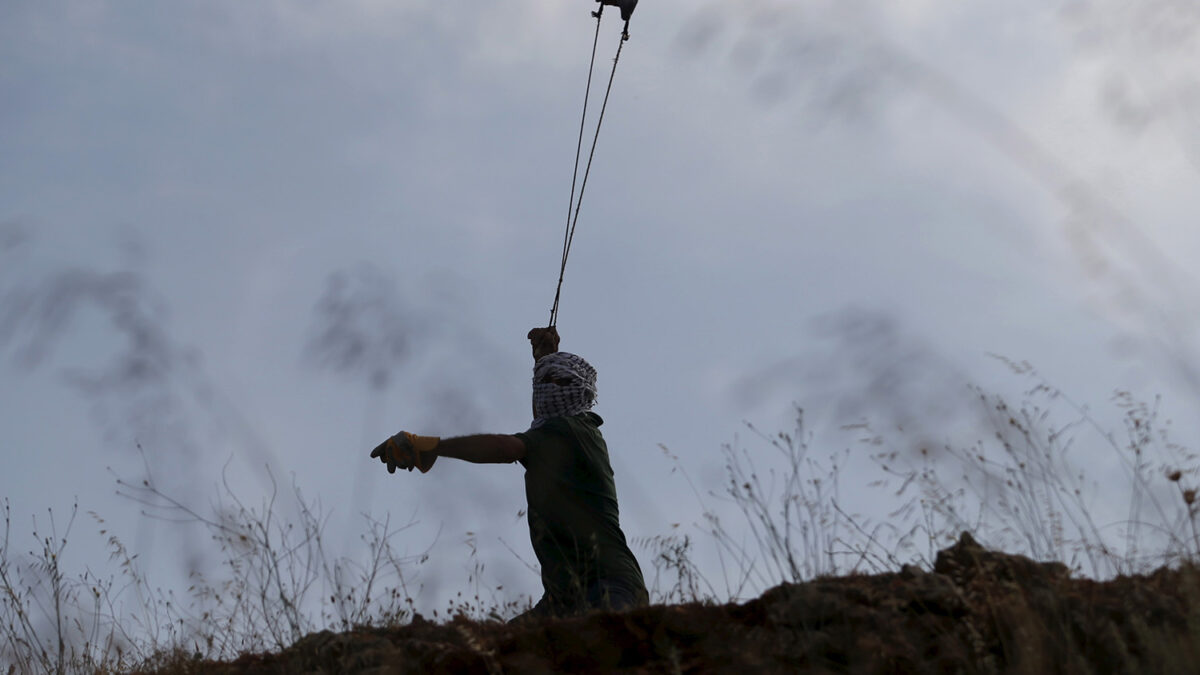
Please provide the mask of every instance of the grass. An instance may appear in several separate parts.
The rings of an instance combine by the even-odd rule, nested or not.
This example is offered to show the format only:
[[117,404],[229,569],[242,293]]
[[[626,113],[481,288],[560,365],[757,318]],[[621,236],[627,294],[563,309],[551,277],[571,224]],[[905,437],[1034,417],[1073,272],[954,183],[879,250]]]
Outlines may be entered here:
[[[1156,405],[1119,393],[1112,401],[1123,417],[1119,432],[1105,432],[1090,412],[1044,382],[1026,364],[1008,364],[1034,383],[1018,407],[978,389],[972,391],[985,423],[979,441],[965,447],[896,447],[866,424],[853,426],[867,448],[874,474],[858,481],[890,499],[891,510],[875,517],[854,513],[843,499],[844,479],[857,454],[848,449],[817,457],[800,409],[792,432],[767,434],[749,426],[749,442],[724,446],[725,482],[721,489],[702,492],[675,461],[702,506],[703,517],[693,528],[637,539],[655,603],[720,602],[756,596],[775,585],[849,574],[894,572],[902,567],[932,569],[938,549],[968,530],[986,547],[1067,565],[1074,572],[1101,579],[1200,562],[1200,507],[1195,496],[1200,467],[1195,454],[1170,440]],[[396,555],[391,539],[406,528],[384,520],[366,519],[361,560],[333,554],[324,543],[328,512],[294,485],[284,500],[276,489],[260,504],[245,504],[226,483],[220,500],[205,514],[163,493],[149,474],[137,484],[118,479],[120,492],[143,507],[148,517],[202,527],[222,561],[212,578],[196,574],[183,597],[155,589],[134,556],[98,515],[88,514],[107,541],[116,571],[108,577],[67,574],[68,543],[80,512],[76,506],[61,520],[51,513],[32,521],[33,550],[19,554],[8,501],[0,557],[0,657],[10,673],[101,673],[153,668],[185,673],[187,663],[283,649],[315,631],[403,625],[415,616],[407,578],[424,557]],[[483,584],[486,567],[476,554],[476,536],[468,533],[468,586],[448,604],[446,615],[496,621],[515,615],[529,603]],[[1091,478],[1086,469],[1102,450],[1121,479],[1119,485]],[[712,547],[714,569],[700,567],[700,546]],[[1002,610],[1018,620],[1026,608]],[[1162,649],[1180,651],[1179,644],[1165,640]],[[1170,652],[1155,657],[1169,665]]]
[[406,528],[394,526],[388,519],[367,521],[364,537],[366,560],[353,560],[330,553],[324,544],[325,510],[294,487],[291,496],[297,519],[288,522],[281,519],[277,491],[259,506],[246,505],[225,485],[225,501],[217,504],[212,515],[203,515],[160,491],[150,477],[136,485],[118,479],[122,493],[144,506],[149,517],[203,526],[222,558],[214,580],[193,572],[185,597],[155,589],[135,558],[99,517],[92,514],[119,570],[105,579],[88,572],[73,578],[64,573],[65,554],[77,507],[61,532],[50,512],[48,534],[34,521],[33,538],[41,548],[23,556],[13,549],[10,505],[5,501],[5,534],[0,554],[0,656],[10,673],[121,672],[179,659],[228,659],[242,653],[282,649],[314,630],[396,625],[412,617],[412,604],[404,575],[421,557],[400,557],[394,550],[391,539]]

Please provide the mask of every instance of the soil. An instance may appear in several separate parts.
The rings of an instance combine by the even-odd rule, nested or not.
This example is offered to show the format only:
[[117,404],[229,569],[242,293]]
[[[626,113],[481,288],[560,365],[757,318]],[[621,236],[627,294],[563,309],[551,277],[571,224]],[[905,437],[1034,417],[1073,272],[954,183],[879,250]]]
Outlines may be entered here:
[[985,550],[965,533],[955,545],[939,553],[932,572],[906,567],[895,573],[826,578],[799,584],[783,584],[746,603],[655,606],[619,613],[598,613],[519,626],[459,619],[440,624],[417,617],[405,627],[310,634],[279,654],[246,655],[230,663],[192,663],[187,672],[238,675],[289,673],[549,673],[556,672],[779,673],[1200,673],[1200,568],[1189,566],[1100,582],[1071,576],[1063,565]]

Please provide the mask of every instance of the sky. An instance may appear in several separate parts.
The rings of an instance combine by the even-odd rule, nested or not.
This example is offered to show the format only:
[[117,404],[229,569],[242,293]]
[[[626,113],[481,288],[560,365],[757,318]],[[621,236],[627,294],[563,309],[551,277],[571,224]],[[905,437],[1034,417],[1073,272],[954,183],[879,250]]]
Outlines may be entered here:
[[[439,464],[430,475],[386,474],[366,453],[400,428],[427,435],[522,431],[529,424],[529,328],[546,324],[554,296],[594,24],[588,0],[517,0],[497,5],[420,0],[134,2],[6,0],[0,10],[0,494],[10,502],[18,536],[45,510],[97,512],[165,579],[179,573],[178,545],[205,560],[205,536],[146,517],[115,483],[145,476],[201,511],[223,493],[222,478],[250,505],[294,484],[329,510],[328,536],[353,548],[364,512],[419,522],[396,542],[409,553],[430,549],[418,601],[433,607],[482,559],[489,584],[536,596],[519,467]],[[1032,384],[998,357],[1025,363],[1109,428],[1120,429],[1115,390],[1160,403],[1177,442],[1195,447],[1200,426],[1188,415],[1200,391],[1196,295],[1200,152],[1200,9],[1186,1],[847,2],[643,0],[623,47],[565,275],[559,322],[563,349],[584,355],[599,369],[599,401],[628,536],[636,541],[690,527],[721,502],[726,445],[757,447],[746,422],[769,433],[789,430],[800,406],[817,455],[844,451],[860,465],[867,455],[845,426],[868,422],[898,446],[971,444],[979,433],[970,386],[1016,398]],[[601,24],[592,115],[619,41],[620,24],[611,10]],[[75,530],[83,566],[103,556],[94,521],[81,518]],[[853,483],[846,500],[886,510],[886,494]],[[1116,470],[1094,444],[1074,450],[1102,477]],[[652,552],[634,547],[648,571]]]

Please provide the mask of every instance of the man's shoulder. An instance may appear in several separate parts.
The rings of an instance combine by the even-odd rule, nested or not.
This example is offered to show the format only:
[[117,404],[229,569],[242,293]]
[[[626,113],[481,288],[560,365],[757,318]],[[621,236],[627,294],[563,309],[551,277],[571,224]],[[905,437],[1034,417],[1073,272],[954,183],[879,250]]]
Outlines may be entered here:
[[588,411],[571,416],[557,417],[547,421],[543,428],[549,428],[550,432],[568,437],[576,442],[584,442],[590,438],[602,438],[602,433],[599,428],[603,424],[603,420],[598,414]]
[[604,422],[600,415],[591,411],[587,411],[570,417],[562,418],[573,424],[581,424],[599,428]]
[[574,428],[583,427],[590,427],[598,429],[604,422],[600,415],[593,412],[588,411],[570,416],[560,416],[547,418],[537,421],[529,430],[516,435],[530,434],[538,432],[562,433],[570,433]]

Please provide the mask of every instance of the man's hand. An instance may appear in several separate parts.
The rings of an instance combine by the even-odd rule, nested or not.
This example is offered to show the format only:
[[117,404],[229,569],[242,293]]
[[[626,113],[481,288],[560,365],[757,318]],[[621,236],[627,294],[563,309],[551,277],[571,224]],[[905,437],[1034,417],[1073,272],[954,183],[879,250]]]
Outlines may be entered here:
[[558,352],[558,348],[560,340],[556,327],[551,326],[543,328],[533,328],[528,332],[527,337],[531,342],[534,360],[537,360],[546,355]]
[[440,437],[420,436],[403,431],[386,440],[371,452],[370,457],[377,458],[387,465],[389,473],[394,473],[397,467],[411,471],[414,467],[425,473],[431,469],[437,458],[436,449],[440,442]]

